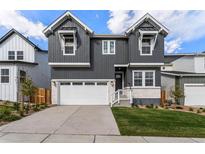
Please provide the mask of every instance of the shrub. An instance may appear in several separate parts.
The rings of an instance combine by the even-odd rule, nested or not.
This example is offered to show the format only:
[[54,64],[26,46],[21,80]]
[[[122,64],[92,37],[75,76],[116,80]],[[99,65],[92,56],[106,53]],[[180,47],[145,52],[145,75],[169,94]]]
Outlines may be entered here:
[[17,115],[11,114],[9,115],[4,115],[1,119],[5,121],[13,121],[21,119],[21,117]]
[[193,107],[192,109],[190,106],[189,111],[193,111]]
[[17,111],[19,111],[20,105],[20,103],[16,102],[13,103],[13,108]]
[[158,106],[156,104],[155,108],[158,109]]
[[205,112],[205,109],[203,109],[202,112]]
[[199,109],[198,108],[197,113],[201,113],[201,110]]
[[152,104],[148,105],[146,105],[146,108],[154,108],[154,105]]
[[35,104],[33,107],[33,111],[35,111],[35,112],[40,110],[40,105],[39,104]]
[[10,115],[11,113],[11,109],[10,109],[6,107],[2,107],[0,110],[0,114],[3,115]]
[[176,106],[176,109],[181,109],[182,111],[183,107],[181,106]]
[[[134,107],[139,108],[138,104],[136,103],[132,103],[131,106]],[[47,104],[46,103],[46,105],[47,105]]]

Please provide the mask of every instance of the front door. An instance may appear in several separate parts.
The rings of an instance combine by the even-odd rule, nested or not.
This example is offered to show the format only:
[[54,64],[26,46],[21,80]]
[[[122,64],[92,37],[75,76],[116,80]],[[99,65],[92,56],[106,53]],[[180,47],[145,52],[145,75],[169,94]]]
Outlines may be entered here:
[[116,84],[115,82],[116,86],[115,84],[115,90],[122,89],[123,88],[122,84],[123,86],[123,73],[115,73],[115,78]]

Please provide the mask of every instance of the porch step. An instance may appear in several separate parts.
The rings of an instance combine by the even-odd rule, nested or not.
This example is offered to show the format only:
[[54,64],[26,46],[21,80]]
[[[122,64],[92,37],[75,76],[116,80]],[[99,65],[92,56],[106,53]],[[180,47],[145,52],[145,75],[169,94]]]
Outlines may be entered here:
[[128,100],[120,100],[120,103],[119,104],[117,103],[112,106],[114,107],[131,107],[130,101]]

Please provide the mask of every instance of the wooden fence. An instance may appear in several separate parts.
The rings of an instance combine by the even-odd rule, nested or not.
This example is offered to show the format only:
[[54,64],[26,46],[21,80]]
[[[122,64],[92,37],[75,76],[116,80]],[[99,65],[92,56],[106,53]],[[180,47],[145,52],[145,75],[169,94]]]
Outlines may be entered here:
[[167,91],[163,90],[161,92],[161,104],[159,105],[164,106],[166,102],[166,92]]
[[39,88],[35,91],[37,92],[35,94],[33,98],[32,96],[31,103],[40,104],[46,104],[44,103],[49,104],[51,104],[51,91],[48,89],[43,88]]

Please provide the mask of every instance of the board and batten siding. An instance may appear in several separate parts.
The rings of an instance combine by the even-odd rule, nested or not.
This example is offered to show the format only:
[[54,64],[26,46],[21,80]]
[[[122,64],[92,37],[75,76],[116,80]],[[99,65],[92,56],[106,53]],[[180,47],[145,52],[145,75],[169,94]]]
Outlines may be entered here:
[[24,60],[22,61],[31,62],[35,62],[35,50],[33,46],[32,46],[21,37],[20,36],[16,34],[13,34],[3,42],[1,43],[0,48],[0,60],[8,60],[8,51],[23,51],[24,53]]
[[136,31],[131,34],[130,34],[128,43],[129,47],[129,59],[130,63],[163,63],[164,61],[164,36],[162,34],[158,34],[158,36],[156,42],[155,47],[152,53],[153,54],[148,56],[144,55],[140,55],[139,45],[139,41],[138,40],[140,35],[138,31]]
[[89,68],[67,68],[63,67],[59,68],[51,68],[51,78],[54,79],[114,79],[115,68],[114,67],[115,60],[115,55],[103,55],[102,52],[102,40],[96,39],[95,40],[91,40],[91,67]]
[[13,102],[17,101],[17,67],[16,65],[2,64],[4,65],[0,65],[0,69],[9,69],[9,83],[0,83],[0,100],[6,100],[13,101]]
[[[88,33],[80,26],[73,20],[68,20],[55,29],[53,34],[49,35],[48,40],[49,61],[50,62],[63,63],[61,62],[72,63],[86,63],[90,62],[90,37]],[[62,52],[58,34],[58,30],[60,30],[64,27],[69,27],[73,28],[73,27],[77,28],[77,49],[75,53],[75,55],[63,55],[63,50]]]

